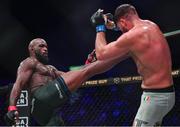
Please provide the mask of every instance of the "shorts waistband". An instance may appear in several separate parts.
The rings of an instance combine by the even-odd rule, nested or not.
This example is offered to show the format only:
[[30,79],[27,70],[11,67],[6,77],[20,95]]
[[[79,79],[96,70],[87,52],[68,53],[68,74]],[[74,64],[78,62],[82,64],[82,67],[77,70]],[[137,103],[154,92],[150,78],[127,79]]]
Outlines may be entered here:
[[175,90],[174,89],[174,85],[172,85],[170,86],[165,88],[155,89],[143,89],[144,92],[156,92],[161,93],[174,92]]

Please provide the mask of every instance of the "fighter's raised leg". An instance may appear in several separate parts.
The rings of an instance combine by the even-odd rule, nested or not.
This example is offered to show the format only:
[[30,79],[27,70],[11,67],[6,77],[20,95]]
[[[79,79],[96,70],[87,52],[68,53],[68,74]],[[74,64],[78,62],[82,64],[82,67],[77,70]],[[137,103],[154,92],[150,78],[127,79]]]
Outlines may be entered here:
[[103,73],[104,72],[110,69],[120,61],[121,60],[117,59],[115,60],[98,61],[97,61],[93,63],[86,65],[79,70],[71,71],[68,72],[62,75],[62,77],[67,86],[70,91],[73,91],[80,87],[83,82],[84,82],[91,77],[97,74]]

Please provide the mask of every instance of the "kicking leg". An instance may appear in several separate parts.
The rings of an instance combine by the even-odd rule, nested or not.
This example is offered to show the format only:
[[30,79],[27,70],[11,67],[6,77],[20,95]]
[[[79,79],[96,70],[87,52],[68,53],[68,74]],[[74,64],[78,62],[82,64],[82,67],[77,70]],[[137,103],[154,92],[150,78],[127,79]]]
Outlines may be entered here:
[[97,74],[103,73],[104,72],[110,69],[120,61],[117,59],[115,60],[98,61],[97,61],[93,63],[86,65],[82,68],[80,70],[70,71],[62,75],[62,77],[64,80],[66,84],[70,91],[73,91],[80,87],[83,82],[84,82],[91,77]]

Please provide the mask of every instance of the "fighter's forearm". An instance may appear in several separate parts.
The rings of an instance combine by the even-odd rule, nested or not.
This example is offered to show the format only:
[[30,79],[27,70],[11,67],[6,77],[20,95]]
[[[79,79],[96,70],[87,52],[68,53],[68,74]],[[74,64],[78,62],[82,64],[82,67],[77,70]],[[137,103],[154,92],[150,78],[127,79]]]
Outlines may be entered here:
[[15,83],[14,85],[10,95],[9,102],[10,107],[11,106],[15,106],[19,97],[21,90],[20,86],[19,88]]
[[102,59],[102,56],[105,49],[104,48],[107,44],[107,42],[105,37],[105,33],[104,32],[100,32],[96,34],[96,44],[95,42],[96,53],[97,59]]

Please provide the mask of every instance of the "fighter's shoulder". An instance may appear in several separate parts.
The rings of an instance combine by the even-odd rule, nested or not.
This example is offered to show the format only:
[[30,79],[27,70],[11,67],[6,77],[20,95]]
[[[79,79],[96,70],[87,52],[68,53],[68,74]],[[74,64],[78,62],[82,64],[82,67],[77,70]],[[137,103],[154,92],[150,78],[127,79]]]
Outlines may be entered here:
[[138,26],[133,28],[127,32],[122,34],[118,39],[118,42],[122,42],[120,43],[124,42],[124,44],[128,45],[132,45],[137,42],[141,37],[142,39],[142,36],[144,35],[143,31],[144,32],[141,25],[141,27],[140,27]]
[[154,30],[159,29],[159,27],[155,22],[148,20],[143,20],[144,22],[144,24],[142,28],[141,27],[142,31],[143,31],[147,32],[148,30],[148,32]]
[[125,42],[129,42],[132,43],[135,41],[131,41],[135,39],[140,35],[141,35],[141,32],[139,28],[133,28],[127,32],[122,34],[119,38],[121,41],[121,39],[125,41]]
[[154,22],[149,20],[143,20],[144,22],[152,26],[156,26],[158,25]]
[[136,26],[128,32],[133,36],[131,37],[134,37],[141,36],[148,28],[150,26],[144,25],[139,25],[141,26]]
[[38,62],[37,59],[30,57],[29,57],[25,59],[20,63],[21,68],[22,67],[32,67],[32,68],[36,66]]
[[141,38],[142,37],[147,33],[148,33],[153,29],[159,26],[156,25],[156,24],[150,21],[146,20],[145,22],[144,20],[144,23],[140,25],[136,26],[129,31],[128,31],[127,35],[128,33],[129,37],[131,37],[133,39],[140,37]]

